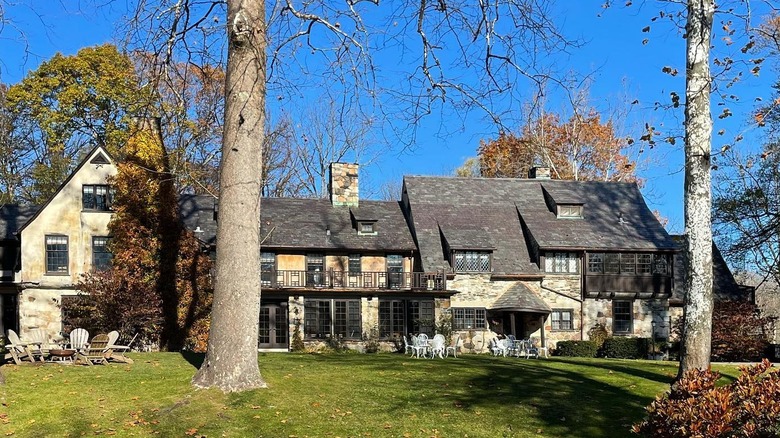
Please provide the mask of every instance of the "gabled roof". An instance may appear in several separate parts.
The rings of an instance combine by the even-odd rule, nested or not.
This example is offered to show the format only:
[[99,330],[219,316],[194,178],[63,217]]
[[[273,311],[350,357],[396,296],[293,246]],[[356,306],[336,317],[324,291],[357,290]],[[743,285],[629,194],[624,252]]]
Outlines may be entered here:
[[[493,247],[492,270],[498,274],[534,274],[539,272],[538,266],[530,259],[529,248],[537,245],[542,249],[598,250],[673,251],[678,248],[647,206],[636,184],[625,183],[525,179],[434,177],[408,176],[404,178],[404,187],[411,207],[414,229],[425,272],[449,268],[448,255],[443,252],[448,234],[466,233],[470,230],[481,230],[476,233],[489,235]],[[584,205],[583,219],[559,219],[545,200],[544,190],[553,198]]]
[[[376,235],[358,235],[353,223],[349,207],[333,207],[328,199],[263,198],[261,205],[261,230],[262,248],[267,249],[333,250],[343,250],[389,252],[408,252],[416,249],[399,203],[395,201],[360,201],[360,216],[376,218]],[[199,229],[204,232],[196,236],[205,243],[213,244],[216,240],[216,222],[213,215],[214,198],[210,196],[183,195],[180,199],[180,213],[187,227],[191,230]]]
[[497,299],[490,308],[492,310],[514,311],[540,313],[547,314],[551,313],[551,308],[538,296],[522,282],[518,282],[512,286]]
[[[718,300],[752,300],[753,288],[738,284],[717,246],[713,243],[712,247],[713,277],[713,289],[714,297]],[[674,285],[671,300],[677,303],[683,303],[685,294],[686,266],[687,257],[684,250],[674,256]],[[684,235],[674,235],[673,238],[679,243],[680,249],[683,249],[686,243],[686,239]]]
[[21,233],[26,226],[34,221],[37,217],[49,204],[56,196],[86,164],[92,164],[91,161],[98,160],[93,164],[102,165],[107,164],[102,161],[110,160],[109,164],[113,162],[113,158],[106,149],[99,145],[93,148],[90,152],[86,154],[83,160],[79,164],[60,185],[51,197],[19,228],[17,232]]
[[13,204],[0,205],[0,240],[16,240],[18,232],[24,224],[37,213],[40,207],[36,206],[29,206]]

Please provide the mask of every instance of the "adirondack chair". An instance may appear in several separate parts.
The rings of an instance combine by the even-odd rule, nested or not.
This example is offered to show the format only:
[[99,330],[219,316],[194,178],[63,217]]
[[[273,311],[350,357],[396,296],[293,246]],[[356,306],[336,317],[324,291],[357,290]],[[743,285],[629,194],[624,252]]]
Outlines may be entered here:
[[119,331],[112,331],[108,333],[109,340],[108,347],[112,352],[111,356],[107,359],[130,364],[133,363],[132,359],[125,356],[126,352],[130,351],[131,346],[137,337],[139,333],[136,333],[127,345],[118,345],[117,343],[119,336]]
[[28,345],[20,340],[18,334],[12,330],[7,330],[7,337],[8,343],[5,349],[9,351],[4,356],[4,360],[13,359],[16,365],[21,365],[25,359],[31,362],[35,362],[35,357],[28,348]]
[[78,350],[76,351],[83,349],[86,345],[88,341],[89,337],[88,331],[82,328],[75,328],[70,334],[70,345],[71,349]]
[[108,363],[108,358],[111,354],[111,350],[108,345],[109,341],[109,338],[107,334],[99,334],[92,338],[92,339],[88,345],[77,353],[78,360],[91,366],[95,363],[106,364]]
[[42,356],[48,356],[50,349],[57,348],[57,345],[53,345],[50,341],[48,334],[46,330],[38,328],[30,331],[29,335],[24,339],[30,344],[37,345],[38,349]]

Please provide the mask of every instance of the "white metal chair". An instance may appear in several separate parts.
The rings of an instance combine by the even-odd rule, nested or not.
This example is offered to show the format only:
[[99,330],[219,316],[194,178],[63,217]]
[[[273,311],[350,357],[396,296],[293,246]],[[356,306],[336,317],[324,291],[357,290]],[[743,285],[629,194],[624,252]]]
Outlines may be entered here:
[[455,339],[452,345],[446,347],[445,350],[445,357],[448,357],[450,351],[452,351],[453,355],[453,356],[457,358],[457,351],[461,348],[462,342],[460,334],[458,334]]
[[125,356],[125,353],[130,351],[133,343],[138,336],[138,333],[136,333],[127,345],[120,345],[116,344],[119,337],[118,331],[113,331],[108,333],[109,340],[108,347],[112,353],[108,359],[117,361],[125,363],[133,363],[132,359]]
[[429,351],[431,358],[435,358],[437,355],[443,359],[445,350],[445,337],[438,335],[431,340],[429,347]]
[[412,344],[410,344],[405,335],[403,337],[402,335],[404,346],[404,354],[409,353],[411,350],[412,354],[414,352],[414,348]]

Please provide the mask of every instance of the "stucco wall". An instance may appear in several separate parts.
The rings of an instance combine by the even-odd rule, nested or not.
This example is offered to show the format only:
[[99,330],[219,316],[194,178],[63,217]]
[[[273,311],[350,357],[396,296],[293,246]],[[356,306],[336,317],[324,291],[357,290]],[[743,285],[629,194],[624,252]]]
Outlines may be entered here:
[[[112,165],[94,165],[87,162],[52,199],[32,222],[28,223],[21,235],[22,248],[21,261],[21,280],[25,283],[35,283],[40,286],[67,287],[77,282],[80,275],[90,270],[92,263],[92,236],[108,236],[107,225],[112,216],[111,212],[82,211],[82,185],[87,184],[106,184],[108,177],[116,174],[116,168]],[[68,237],[68,274],[46,275],[45,235],[63,235]]]

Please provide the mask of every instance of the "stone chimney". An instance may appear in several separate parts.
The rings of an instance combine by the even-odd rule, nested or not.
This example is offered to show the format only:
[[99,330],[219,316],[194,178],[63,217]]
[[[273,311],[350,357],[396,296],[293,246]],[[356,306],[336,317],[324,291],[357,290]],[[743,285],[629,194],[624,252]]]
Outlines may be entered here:
[[352,206],[357,207],[359,203],[358,178],[358,163],[330,163],[330,178],[329,189],[331,202],[333,206]]
[[550,167],[538,164],[536,164],[530,168],[529,173],[529,178],[532,179],[547,179],[547,180],[551,179],[551,171]]

